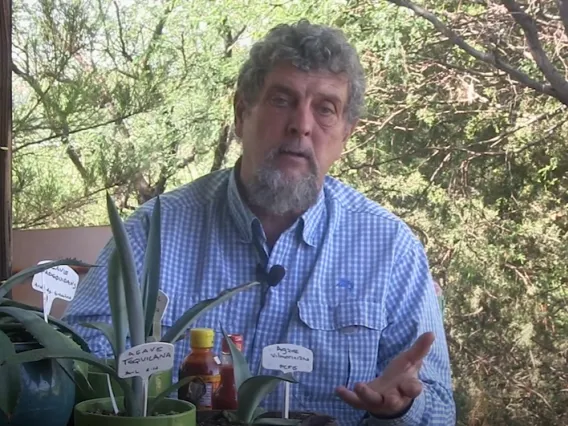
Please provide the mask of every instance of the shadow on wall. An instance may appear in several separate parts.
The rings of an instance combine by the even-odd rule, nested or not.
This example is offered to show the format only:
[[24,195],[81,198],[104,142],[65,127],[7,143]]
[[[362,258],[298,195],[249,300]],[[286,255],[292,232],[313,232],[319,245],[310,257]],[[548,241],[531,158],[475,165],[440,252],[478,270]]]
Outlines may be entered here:
[[[60,228],[41,230],[13,230],[13,250],[12,269],[14,273],[34,265],[43,260],[55,260],[68,257],[75,258],[87,263],[94,264],[100,251],[112,236],[110,226],[97,227]],[[28,283],[15,287],[12,292],[13,299],[21,302],[40,307],[42,306],[42,294],[31,287],[31,279]],[[55,317],[60,318],[64,311],[66,304],[64,300],[56,299],[53,304],[51,314]],[[83,269],[75,269],[79,276],[79,284],[87,271]]]

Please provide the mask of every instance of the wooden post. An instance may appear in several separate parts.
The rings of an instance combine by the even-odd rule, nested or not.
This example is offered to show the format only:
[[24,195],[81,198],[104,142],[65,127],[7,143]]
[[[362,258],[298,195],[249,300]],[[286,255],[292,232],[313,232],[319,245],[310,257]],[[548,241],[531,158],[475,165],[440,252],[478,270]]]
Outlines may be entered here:
[[12,255],[12,243],[11,232],[12,228],[11,171],[11,149],[12,127],[12,79],[11,68],[12,62],[11,58],[12,20],[11,14],[12,10],[12,0],[1,0],[0,13],[0,280],[6,279],[11,275]]

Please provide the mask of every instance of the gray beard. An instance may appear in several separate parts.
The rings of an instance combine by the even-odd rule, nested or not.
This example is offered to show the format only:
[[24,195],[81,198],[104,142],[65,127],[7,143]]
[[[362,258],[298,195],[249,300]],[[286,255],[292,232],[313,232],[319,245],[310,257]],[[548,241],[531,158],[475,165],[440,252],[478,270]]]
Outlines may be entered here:
[[308,159],[310,163],[310,169],[308,173],[300,178],[291,178],[287,176],[271,164],[271,160],[277,154],[273,153],[267,159],[262,167],[255,173],[251,182],[245,184],[247,194],[247,198],[250,203],[263,209],[272,214],[280,216],[290,212],[302,212],[310,208],[317,200],[320,189],[318,183],[317,165],[312,158]]

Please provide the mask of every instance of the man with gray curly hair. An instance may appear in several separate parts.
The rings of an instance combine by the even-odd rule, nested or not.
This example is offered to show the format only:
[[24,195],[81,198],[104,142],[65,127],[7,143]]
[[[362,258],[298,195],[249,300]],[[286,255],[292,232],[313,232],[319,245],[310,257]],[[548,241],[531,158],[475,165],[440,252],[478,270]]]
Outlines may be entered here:
[[[357,53],[340,30],[302,20],[292,25],[279,25],[254,45],[240,71],[234,101],[234,128],[243,152],[233,168],[215,172],[161,196],[162,214],[162,289],[171,300],[161,323],[165,331],[187,308],[232,286],[255,279],[263,281],[262,289],[244,292],[200,318],[194,326],[213,328],[219,334],[222,323],[229,333],[244,334],[244,352],[252,370],[271,375],[264,367],[261,350],[268,345],[288,343],[307,347],[313,354],[313,371],[296,373],[299,383],[291,385],[290,410],[320,412],[334,417],[339,425],[455,425],[455,412],[449,358],[442,317],[424,248],[404,222],[373,201],[327,174],[333,164],[338,161],[362,114],[366,80]],[[69,322],[110,321],[109,307],[104,297],[106,267],[94,268],[79,286],[65,316]],[[139,208],[125,223],[140,268],[143,261],[148,219],[153,207],[153,199]],[[97,331],[86,328],[83,332],[94,352],[104,357],[112,353],[110,347]],[[281,386],[262,401],[265,409],[280,411],[284,397]],[[176,344],[176,361],[178,366],[190,349],[187,339]],[[112,240],[103,250],[96,264],[107,265],[112,247]]]

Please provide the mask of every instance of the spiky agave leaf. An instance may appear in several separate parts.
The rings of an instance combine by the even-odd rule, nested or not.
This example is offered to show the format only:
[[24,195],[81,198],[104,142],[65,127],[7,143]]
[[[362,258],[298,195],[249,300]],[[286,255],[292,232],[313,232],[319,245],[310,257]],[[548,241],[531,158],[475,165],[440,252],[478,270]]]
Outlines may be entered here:
[[[1,409],[9,420],[14,411],[20,396],[21,389],[20,370],[7,365],[2,366],[0,365],[0,382],[2,387],[2,391],[0,391],[0,411]],[[0,364],[5,361],[6,359],[16,355],[15,349],[9,337],[0,329]]]
[[277,385],[284,381],[292,383],[298,383],[292,376],[287,374],[278,376],[263,375],[253,376],[245,380],[238,389],[238,403],[237,414],[240,420],[248,424],[253,423],[255,410],[265,397],[275,389]]
[[252,375],[248,363],[243,353],[240,351],[229,337],[224,328],[222,324],[221,326],[222,334],[227,342],[229,347],[232,358],[235,380],[236,388],[239,389],[244,381],[253,376]]
[[157,195],[151,218],[143,269],[142,275],[143,303],[145,322],[145,336],[149,337],[151,333],[160,284],[161,245],[161,204],[160,197]]
[[119,255],[116,247],[111,254],[109,264],[107,278],[107,287],[113,332],[111,337],[115,341],[110,344],[114,346],[114,350],[115,358],[118,359],[118,355],[126,350],[126,344],[128,333],[129,322],[127,312],[123,278]]

